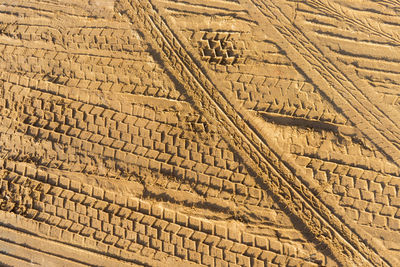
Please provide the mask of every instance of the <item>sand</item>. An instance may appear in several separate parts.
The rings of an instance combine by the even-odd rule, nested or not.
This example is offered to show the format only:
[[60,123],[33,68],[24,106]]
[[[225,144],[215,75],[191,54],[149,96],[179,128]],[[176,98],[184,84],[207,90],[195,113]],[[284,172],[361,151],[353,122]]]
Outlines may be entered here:
[[7,266],[397,266],[400,262],[400,177],[400,71],[400,1],[288,0],[88,0],[2,0],[0,7],[0,264]]

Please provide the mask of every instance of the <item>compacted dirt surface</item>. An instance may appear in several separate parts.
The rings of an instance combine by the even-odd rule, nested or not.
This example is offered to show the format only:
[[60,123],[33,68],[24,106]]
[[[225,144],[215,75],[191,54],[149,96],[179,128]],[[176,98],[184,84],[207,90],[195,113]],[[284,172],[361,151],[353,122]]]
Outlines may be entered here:
[[400,1],[396,0],[181,0],[0,0],[0,264],[6,266],[400,266]]

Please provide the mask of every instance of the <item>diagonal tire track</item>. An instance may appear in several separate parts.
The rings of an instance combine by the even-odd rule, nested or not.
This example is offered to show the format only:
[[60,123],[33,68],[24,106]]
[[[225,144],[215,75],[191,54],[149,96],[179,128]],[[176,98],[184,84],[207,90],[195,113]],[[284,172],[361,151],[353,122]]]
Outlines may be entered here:
[[[237,153],[247,160],[249,167],[255,171],[259,177],[263,177],[262,183],[274,194],[283,205],[287,206],[289,210],[301,219],[318,240],[326,244],[339,259],[342,255],[346,259],[353,262],[367,262],[365,254],[372,253],[359,238],[321,203],[314,195],[281,161],[263,142],[256,132],[244,121],[234,108],[216,89],[208,78],[185,51],[163,20],[157,15],[152,6],[148,1],[120,1],[117,5],[117,10],[125,14],[136,23],[141,23],[148,32],[148,38],[155,40],[152,45],[161,50],[161,57],[184,86],[197,108],[210,120],[216,120],[220,127],[224,129],[227,135],[227,140],[235,149]],[[145,21],[139,21],[135,20],[136,15]],[[364,255],[358,251],[365,251]],[[344,259],[343,263],[348,262]]]

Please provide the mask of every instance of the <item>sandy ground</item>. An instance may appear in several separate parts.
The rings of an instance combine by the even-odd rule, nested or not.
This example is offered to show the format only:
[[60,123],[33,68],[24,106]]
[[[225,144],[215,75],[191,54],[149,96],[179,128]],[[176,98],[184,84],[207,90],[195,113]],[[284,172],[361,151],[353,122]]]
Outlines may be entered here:
[[0,263],[7,266],[360,266],[398,266],[400,262],[400,178],[400,94],[400,1],[286,0],[188,0],[184,1],[162,0],[0,0]]

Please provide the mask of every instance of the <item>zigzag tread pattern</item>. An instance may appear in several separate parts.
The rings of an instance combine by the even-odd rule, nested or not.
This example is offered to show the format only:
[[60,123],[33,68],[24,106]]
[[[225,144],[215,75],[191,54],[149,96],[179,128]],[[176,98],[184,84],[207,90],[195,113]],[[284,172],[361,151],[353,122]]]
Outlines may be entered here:
[[[0,177],[0,242],[4,248],[0,253],[0,262],[5,265],[48,264],[70,265],[223,266],[331,266],[352,264],[382,266],[396,265],[398,246],[394,241],[400,228],[400,216],[397,145],[397,127],[392,134],[384,130],[395,120],[393,116],[398,98],[393,92],[398,80],[391,59],[378,58],[381,66],[367,65],[377,59],[361,50],[354,52],[348,43],[357,40],[368,45],[396,44],[398,35],[387,30],[396,29],[393,2],[378,3],[371,0],[364,6],[352,2],[341,8],[327,0],[312,0],[298,4],[289,0],[283,9],[282,2],[250,0],[246,8],[236,0],[197,1],[147,0],[92,0],[71,2],[32,0],[0,3]],[[342,40],[344,51],[331,44],[326,48],[312,43],[315,35],[328,40]],[[338,35],[333,34],[331,22],[344,18]],[[297,11],[293,21],[307,24],[315,33],[287,21]],[[344,64],[357,73],[349,79],[341,69]],[[337,56],[337,62],[324,57],[321,51]],[[360,90],[360,79],[368,85],[366,91]],[[353,107],[348,100],[355,96],[359,102]],[[369,120],[375,128],[367,129],[364,119]],[[369,17],[362,21],[352,14]],[[359,31],[356,37],[350,35],[355,28]],[[332,93],[328,83],[338,90]],[[378,103],[390,103],[389,108]]]
[[[39,232],[54,239],[61,239],[67,243],[72,242],[81,247],[88,246],[94,250],[112,256],[130,261],[135,259],[134,253],[160,261],[168,257],[175,257],[192,262],[209,266],[217,265],[224,261],[241,266],[264,266],[264,264],[281,264],[285,263],[289,266],[296,266],[299,262],[299,251],[289,244],[283,244],[276,240],[264,237],[240,232],[236,229],[222,224],[186,215],[150,202],[136,198],[121,195],[62,176],[36,169],[33,165],[8,161],[3,161],[1,184],[1,192],[3,199],[1,206],[3,210],[10,211],[21,215],[28,219],[37,222],[30,227],[39,227]],[[20,197],[13,198],[18,192]],[[24,209],[17,208],[24,206]]]

